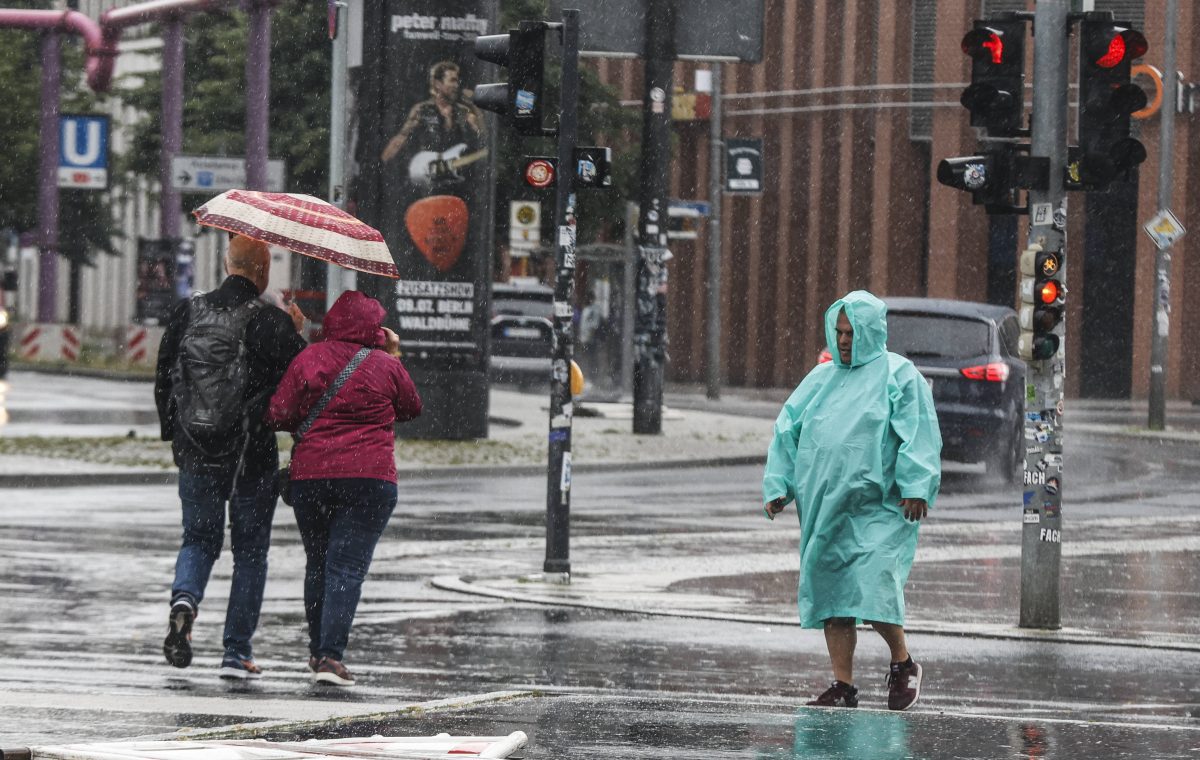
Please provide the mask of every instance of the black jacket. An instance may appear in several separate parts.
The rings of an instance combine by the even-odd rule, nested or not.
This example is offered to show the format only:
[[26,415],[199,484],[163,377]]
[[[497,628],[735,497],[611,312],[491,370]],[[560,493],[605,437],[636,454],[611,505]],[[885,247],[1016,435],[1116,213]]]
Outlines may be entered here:
[[[248,323],[246,342],[249,355],[247,398],[258,400],[250,410],[250,440],[247,448],[243,472],[249,477],[278,469],[278,454],[275,433],[262,425],[262,418],[271,394],[293,358],[307,345],[296,331],[290,316],[280,309],[270,306],[259,311]],[[155,395],[163,440],[171,440],[175,463],[182,470],[193,472],[226,467],[236,463],[237,456],[214,460],[204,455],[182,435],[176,435],[175,409],[171,391],[171,371],[175,363],[181,338],[190,320],[190,300],[183,300],[172,310],[160,346],[156,370]],[[232,274],[216,289],[202,296],[214,307],[235,307],[258,296],[257,287],[247,278]]]

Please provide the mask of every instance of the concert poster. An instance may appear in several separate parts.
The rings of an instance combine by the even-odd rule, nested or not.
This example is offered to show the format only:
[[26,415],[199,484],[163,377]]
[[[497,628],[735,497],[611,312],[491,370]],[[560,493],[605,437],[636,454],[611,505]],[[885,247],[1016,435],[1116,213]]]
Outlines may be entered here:
[[489,123],[470,98],[485,66],[474,57],[473,42],[477,35],[491,33],[489,3],[481,0],[390,0],[369,4],[364,19],[363,70],[358,79],[355,162],[360,173],[350,192],[360,216],[383,232],[401,276],[381,298],[389,312],[388,324],[398,332],[406,363],[419,369],[485,370],[492,228]]

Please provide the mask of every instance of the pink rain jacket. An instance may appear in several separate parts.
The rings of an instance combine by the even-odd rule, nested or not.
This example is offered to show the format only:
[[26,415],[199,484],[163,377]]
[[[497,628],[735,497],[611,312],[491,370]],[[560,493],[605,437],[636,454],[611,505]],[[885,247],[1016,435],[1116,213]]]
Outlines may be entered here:
[[[399,360],[380,349],[371,352],[321,413],[292,453],[291,478],[296,480],[366,478],[396,482],[393,423],[413,419],[421,413],[422,405],[415,386]],[[292,361],[272,398],[264,422],[272,428],[294,432],[308,416],[309,411],[362,346],[383,346],[386,340],[381,327],[385,312],[377,301],[357,291],[346,291],[327,314],[324,324],[324,341],[308,346]]]

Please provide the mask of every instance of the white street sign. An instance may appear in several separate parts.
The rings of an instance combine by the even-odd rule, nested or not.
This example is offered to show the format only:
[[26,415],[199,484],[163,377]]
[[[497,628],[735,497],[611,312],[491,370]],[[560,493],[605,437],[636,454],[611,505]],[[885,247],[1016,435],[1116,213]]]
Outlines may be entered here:
[[1159,249],[1164,250],[1172,247],[1187,231],[1169,209],[1162,209],[1148,222],[1144,225],[1144,229]]
[[[181,156],[172,158],[172,178],[173,188],[181,192],[200,193],[217,193],[232,189],[242,189],[246,187],[246,171],[244,158],[229,157]],[[283,160],[268,160],[267,190],[273,192],[283,192],[285,183],[284,177],[285,171]]]
[[525,251],[535,249],[540,243],[540,217],[541,205],[539,201],[510,201],[510,249]]

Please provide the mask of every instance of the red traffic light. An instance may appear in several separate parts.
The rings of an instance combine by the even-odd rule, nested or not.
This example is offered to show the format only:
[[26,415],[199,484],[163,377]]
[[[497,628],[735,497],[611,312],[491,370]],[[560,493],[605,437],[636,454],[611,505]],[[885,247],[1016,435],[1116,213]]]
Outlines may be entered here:
[[961,47],[964,53],[972,58],[989,60],[992,64],[1001,64],[1004,59],[1004,51],[1003,32],[992,28],[978,28],[967,32],[962,39]]
[[1097,40],[1090,52],[1092,63],[1100,68],[1111,69],[1127,61],[1142,57],[1148,51],[1148,44],[1143,34],[1135,30],[1118,27],[1112,27],[1106,44],[1101,40]]

